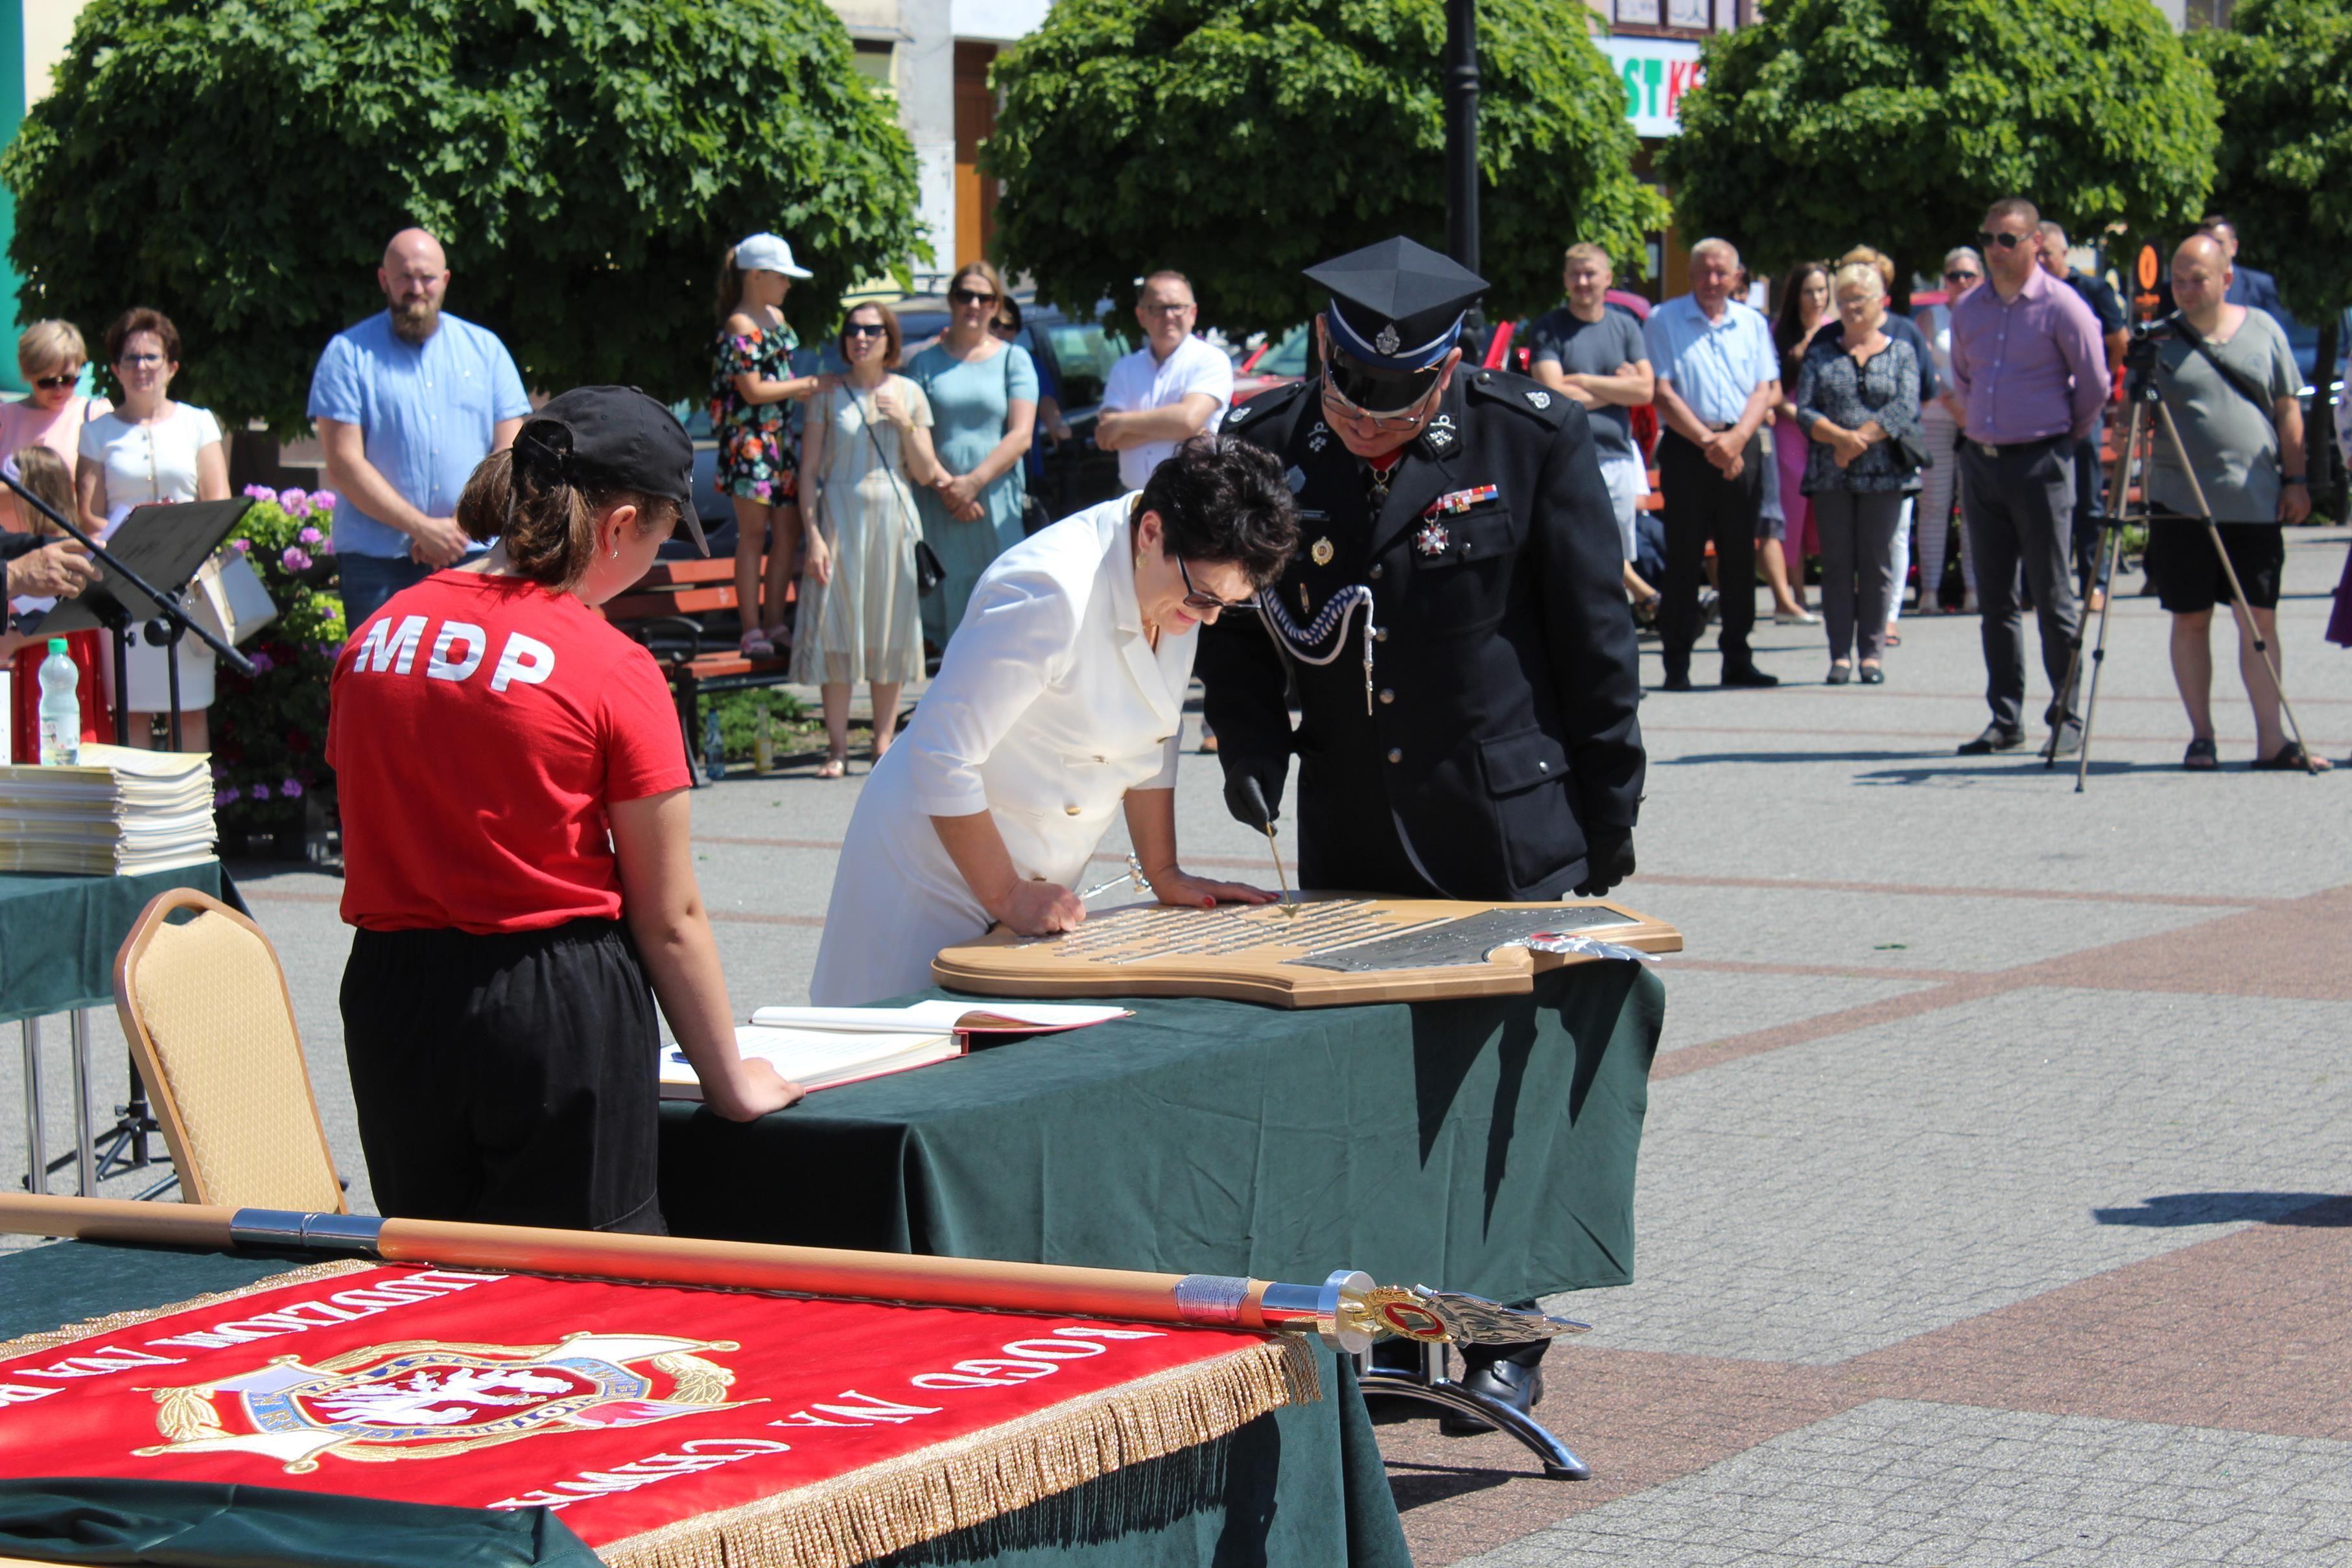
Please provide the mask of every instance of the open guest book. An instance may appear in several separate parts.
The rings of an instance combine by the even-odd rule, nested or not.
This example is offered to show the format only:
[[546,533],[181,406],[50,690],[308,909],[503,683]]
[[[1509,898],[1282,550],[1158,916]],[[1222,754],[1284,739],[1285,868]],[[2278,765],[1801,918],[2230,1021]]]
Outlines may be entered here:
[[[925,1066],[965,1054],[969,1035],[1058,1032],[1132,1016],[1128,1009],[1106,1006],[1036,1004],[978,1007],[962,1001],[932,1000],[904,1008],[765,1008],[755,1010],[751,1024],[737,1028],[737,1044],[743,1057],[767,1060],[782,1076],[813,1092]],[[669,1043],[661,1055],[661,1093],[664,1098],[701,1100],[701,1085],[680,1047]]]

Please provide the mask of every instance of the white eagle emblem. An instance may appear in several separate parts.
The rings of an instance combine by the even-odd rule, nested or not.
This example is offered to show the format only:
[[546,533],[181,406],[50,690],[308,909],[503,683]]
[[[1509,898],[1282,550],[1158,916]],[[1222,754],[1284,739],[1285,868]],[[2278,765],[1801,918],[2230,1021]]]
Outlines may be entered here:
[[153,1390],[163,1445],[135,1450],[142,1457],[243,1451],[275,1458],[290,1473],[311,1473],[325,1456],[363,1460],[437,1458],[546,1434],[635,1427],[734,1408],[723,1396],[735,1375],[701,1354],[738,1350],[738,1344],[646,1334],[580,1333],[555,1344],[505,1346],[410,1341],[354,1351],[311,1364],[283,1355],[242,1375],[200,1385]]
[[1530,404],[1538,410],[1548,409],[1552,401],[1551,395],[1549,392],[1541,390],[1529,390],[1525,394]]
[[1377,350],[1383,355],[1393,355],[1401,344],[1401,339],[1393,323],[1383,327],[1374,340],[1374,345]]

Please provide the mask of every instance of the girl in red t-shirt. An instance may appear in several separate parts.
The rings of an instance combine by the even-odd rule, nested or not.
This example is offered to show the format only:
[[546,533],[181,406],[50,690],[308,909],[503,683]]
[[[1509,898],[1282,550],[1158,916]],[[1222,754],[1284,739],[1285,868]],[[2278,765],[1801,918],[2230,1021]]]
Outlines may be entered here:
[[635,389],[599,386],[565,392],[524,423],[510,451],[487,458],[466,486],[456,520],[494,549],[474,565],[434,573],[355,628],[334,672],[327,758],[339,775],[346,870],[342,917],[357,928],[341,989],[346,1050],[374,1198],[383,1215],[656,1233],[658,1003],[719,1114],[746,1121],[800,1097],[767,1063],[740,1058],[719,956],[696,882],[688,837],[688,770],[664,680],[651,655],[593,611],[644,576],[681,517],[702,545],[690,504],[692,444],[667,411]]

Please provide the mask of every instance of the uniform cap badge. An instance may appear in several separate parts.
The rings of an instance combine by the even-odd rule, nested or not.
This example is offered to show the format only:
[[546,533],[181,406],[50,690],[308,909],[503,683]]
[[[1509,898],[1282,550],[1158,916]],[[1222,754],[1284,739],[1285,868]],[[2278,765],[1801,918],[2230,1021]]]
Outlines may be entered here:
[[1442,522],[1432,520],[1424,525],[1415,535],[1415,549],[1423,557],[1434,558],[1444,555],[1450,545],[1450,532]]
[[1327,538],[1318,538],[1311,546],[1309,555],[1314,564],[1319,567],[1330,564],[1335,555],[1335,549],[1331,540]]
[[1374,348],[1383,355],[1393,355],[1401,346],[1402,340],[1394,323],[1383,327],[1374,339]]
[[1549,392],[1539,390],[1530,390],[1525,393],[1530,404],[1538,410],[1548,409],[1552,400]]

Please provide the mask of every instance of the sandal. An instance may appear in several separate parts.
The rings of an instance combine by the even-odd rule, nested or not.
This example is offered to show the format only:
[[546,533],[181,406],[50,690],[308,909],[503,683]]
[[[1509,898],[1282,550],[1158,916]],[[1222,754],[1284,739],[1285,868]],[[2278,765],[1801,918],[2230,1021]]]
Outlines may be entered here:
[[2220,768],[2216,741],[2209,738],[2192,738],[2186,749],[2181,765],[2185,771],[2212,771]]
[[776,650],[767,632],[756,627],[745,631],[739,640],[739,652],[745,657],[754,659],[772,659],[776,657]]
[[2255,770],[2296,771],[2315,772],[2326,770],[2333,766],[2322,758],[2314,762],[2296,741],[2288,740],[2270,758],[2255,760],[2251,766]]
[[821,779],[838,779],[846,777],[846,756],[837,754],[829,756],[817,768],[814,776]]

